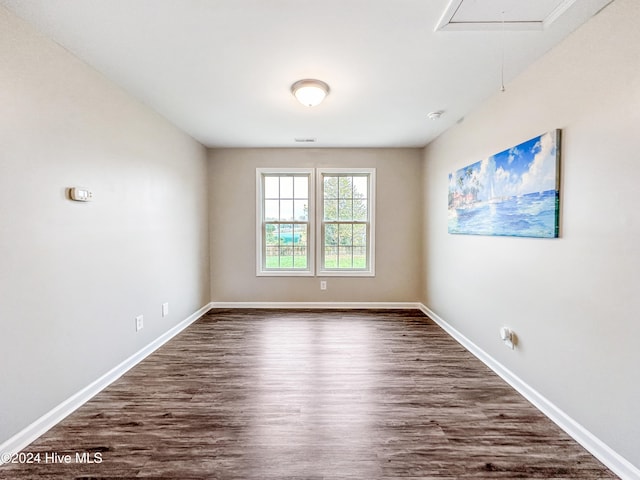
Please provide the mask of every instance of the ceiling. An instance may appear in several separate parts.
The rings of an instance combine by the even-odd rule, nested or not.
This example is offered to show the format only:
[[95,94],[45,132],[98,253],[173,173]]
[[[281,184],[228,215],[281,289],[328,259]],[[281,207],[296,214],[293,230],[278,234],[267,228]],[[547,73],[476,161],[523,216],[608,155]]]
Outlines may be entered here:
[[[508,91],[509,81],[612,0],[0,0],[0,4],[30,23],[206,146],[213,147],[423,147],[466,115],[486,98],[500,91],[503,76]],[[290,93],[291,84],[302,78],[318,78],[328,83],[332,91],[321,105],[311,108],[300,105]],[[444,111],[439,120],[428,119],[429,112]],[[467,24],[460,28],[445,28],[451,22]]]

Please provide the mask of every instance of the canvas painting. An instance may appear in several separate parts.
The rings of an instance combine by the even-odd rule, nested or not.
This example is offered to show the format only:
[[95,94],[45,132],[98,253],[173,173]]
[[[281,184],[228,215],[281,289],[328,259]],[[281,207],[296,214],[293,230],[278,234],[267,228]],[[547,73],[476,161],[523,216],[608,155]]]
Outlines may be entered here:
[[543,134],[457,171],[449,176],[448,211],[448,232],[454,234],[494,235],[509,236],[555,238],[559,235],[560,145],[560,129]]

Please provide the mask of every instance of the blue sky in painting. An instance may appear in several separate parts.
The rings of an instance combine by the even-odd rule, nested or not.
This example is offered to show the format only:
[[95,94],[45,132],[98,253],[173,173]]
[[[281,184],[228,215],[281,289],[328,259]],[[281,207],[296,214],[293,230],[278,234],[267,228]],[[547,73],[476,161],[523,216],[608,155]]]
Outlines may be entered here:
[[461,195],[466,197],[465,203],[520,196],[536,192],[543,192],[555,189],[557,180],[557,136],[556,131],[551,131],[526,141],[515,147],[503,151],[459,170],[450,176],[449,190],[451,195]]
[[534,160],[535,154],[539,152],[541,147],[540,142],[540,137],[536,137],[517,146],[499,153],[493,156],[496,164],[496,169],[502,168],[506,171],[508,170],[513,175],[521,178],[523,174],[527,172]]

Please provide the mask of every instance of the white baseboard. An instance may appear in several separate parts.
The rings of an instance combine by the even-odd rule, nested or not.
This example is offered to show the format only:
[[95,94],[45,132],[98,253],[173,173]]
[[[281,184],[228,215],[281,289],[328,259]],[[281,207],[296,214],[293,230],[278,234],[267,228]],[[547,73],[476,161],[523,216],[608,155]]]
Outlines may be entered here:
[[483,350],[422,303],[419,309],[430,318],[471,353],[491,369],[569,435],[623,480],[640,480],[640,470],[616,452],[529,385]]
[[266,309],[416,309],[420,309],[422,304],[418,302],[211,302],[212,308],[228,308],[232,309],[239,308]]
[[8,455],[18,453],[54,426],[87,402],[92,398],[175,336],[204,315],[211,309],[211,304],[207,304],[140,350],[86,387],[81,390],[60,404],[15,435],[0,445],[0,465],[4,464],[3,460]]
[[593,455],[623,480],[640,480],[640,470],[604,443],[538,392],[492,357],[422,303],[406,302],[211,302],[165,333],[98,379],[59,405],[14,436],[0,445],[0,461],[7,454],[13,454],[24,450],[27,446],[85,403],[179,333],[201,317],[212,308],[276,308],[291,309],[295,308],[316,309],[418,309],[428,316],[464,347],[491,369]]

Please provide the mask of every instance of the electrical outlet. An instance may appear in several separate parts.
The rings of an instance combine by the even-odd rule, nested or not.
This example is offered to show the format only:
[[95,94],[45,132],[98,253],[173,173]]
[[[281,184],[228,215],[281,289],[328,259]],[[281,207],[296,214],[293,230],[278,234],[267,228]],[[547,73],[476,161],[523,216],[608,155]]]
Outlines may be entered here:
[[507,347],[513,350],[515,347],[516,342],[516,338],[517,338],[515,334],[510,328],[506,327],[500,327],[500,337]]
[[320,289],[323,290],[327,290],[327,281],[320,281]]
[[162,304],[162,317],[166,317],[169,313],[169,304],[168,302]]
[[136,317],[136,331],[140,331],[144,326],[144,322],[143,315],[140,315]]

